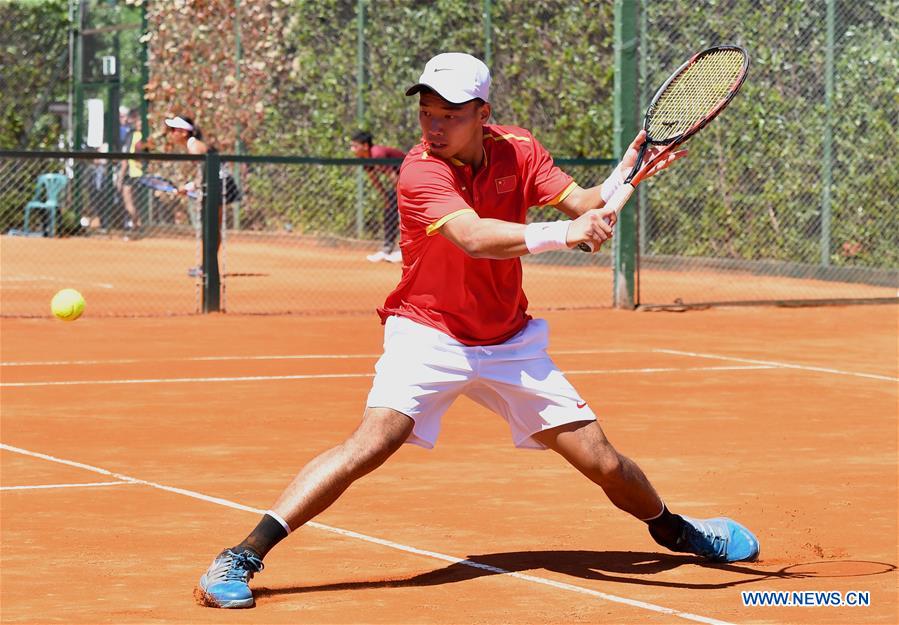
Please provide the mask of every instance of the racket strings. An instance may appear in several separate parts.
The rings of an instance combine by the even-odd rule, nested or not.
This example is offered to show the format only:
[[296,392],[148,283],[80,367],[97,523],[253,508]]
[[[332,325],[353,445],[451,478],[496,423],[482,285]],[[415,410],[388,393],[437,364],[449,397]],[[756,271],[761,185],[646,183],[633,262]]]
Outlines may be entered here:
[[665,142],[684,134],[712,112],[727,96],[737,84],[744,69],[744,55],[741,50],[726,49],[712,52],[699,58],[672,81],[658,99],[649,114],[648,137],[653,142]]

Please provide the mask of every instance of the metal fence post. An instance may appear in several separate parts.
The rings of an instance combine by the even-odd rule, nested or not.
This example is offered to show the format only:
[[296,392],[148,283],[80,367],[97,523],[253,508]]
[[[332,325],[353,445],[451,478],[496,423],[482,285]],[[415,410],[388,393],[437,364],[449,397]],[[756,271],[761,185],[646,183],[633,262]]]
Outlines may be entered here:
[[220,155],[216,152],[212,152],[205,155],[204,169],[205,189],[204,203],[202,208],[203,232],[202,244],[204,284],[203,291],[203,304],[202,309],[204,313],[220,311],[221,293],[221,284],[218,260],[218,252],[220,236],[219,225],[220,212],[223,208],[222,203],[222,190],[220,174],[221,164]]
[[[234,7],[235,59],[235,76],[237,84],[241,84],[242,40],[242,36],[240,16],[240,0],[235,0]],[[232,206],[232,228],[236,231],[240,229],[240,202],[234,202]],[[242,136],[243,130],[242,125],[238,120],[236,129],[235,152],[239,155],[243,154],[243,149]],[[240,188],[241,184],[240,168],[239,165],[234,167],[231,173],[238,188]]]
[[[365,24],[366,20],[365,9],[365,0],[357,0],[357,62],[356,73],[357,105],[356,120],[358,129],[362,129],[365,122],[365,90],[366,86],[365,65]],[[362,166],[357,168],[356,187],[356,237],[361,239],[364,233],[365,176]]]
[[483,0],[483,9],[482,7],[483,21],[484,51],[484,61],[487,66],[492,67],[493,44],[492,11],[492,0]]
[[[638,83],[639,101],[638,108],[646,105],[649,99],[647,92],[648,84],[648,39],[646,35],[648,27],[647,6],[649,0],[640,0],[638,58],[639,74]],[[649,238],[649,200],[646,187],[641,185],[636,191],[637,201],[637,262],[635,270],[637,272],[636,291],[635,297],[639,305],[639,274],[640,260],[646,255]]]
[[[615,63],[614,86],[614,154],[620,158],[638,131],[637,110],[638,91],[637,42],[637,19],[639,3],[628,0],[614,0],[614,53]],[[613,304],[615,308],[633,309],[635,305],[636,230],[635,200],[633,196],[619,216],[613,240],[614,269],[613,292]]]
[[[73,13],[75,17],[72,24],[74,31],[74,62],[72,79],[73,83],[74,108],[73,117],[73,144],[69,147],[73,150],[84,150],[83,140],[84,130],[84,96],[83,73],[84,41],[83,37],[84,23],[84,10],[83,3],[79,2]],[[76,192],[73,196],[73,208],[76,214],[81,216],[83,207],[83,199],[82,194]],[[74,167],[72,188],[79,189],[82,185],[82,173],[80,167]]]
[[145,2],[140,5],[141,13],[140,61],[141,67],[141,91],[140,114],[144,137],[145,138],[151,134],[148,118],[149,108],[149,101],[146,96],[146,87],[149,82],[149,40],[147,36],[149,33],[149,24],[147,12],[147,3]]
[[825,114],[823,134],[822,175],[820,244],[821,266],[830,266],[831,242],[831,197],[832,175],[832,109],[834,82],[834,22],[835,0],[827,0],[826,7],[826,40],[825,63]]

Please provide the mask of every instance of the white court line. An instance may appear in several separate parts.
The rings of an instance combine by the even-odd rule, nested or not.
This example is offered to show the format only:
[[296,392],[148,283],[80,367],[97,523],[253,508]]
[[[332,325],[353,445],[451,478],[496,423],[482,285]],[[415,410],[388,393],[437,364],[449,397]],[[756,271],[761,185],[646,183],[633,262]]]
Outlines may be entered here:
[[[0,279],[3,282],[52,282],[63,283],[70,282],[70,280],[65,278],[60,278],[52,276],[35,276],[22,275],[18,276],[5,276]],[[86,282],[79,280],[78,283],[108,289],[114,288],[114,285],[107,283]]]
[[127,481],[112,481],[108,482],[79,483],[61,484],[36,485],[18,486],[0,486],[0,491],[25,490],[45,489],[66,488],[89,487],[117,486],[120,485],[131,485],[135,482]]
[[200,377],[176,378],[129,379],[109,380],[88,380],[66,381],[32,382],[0,383],[0,387],[34,387],[57,386],[94,385],[152,384],[159,383],[187,383],[220,382],[262,381],[317,379],[366,378],[374,377],[373,373],[363,374],[308,374],[265,376]]
[[169,362],[203,362],[226,361],[258,361],[281,360],[320,360],[335,359],[339,360],[358,359],[378,359],[379,354],[348,354],[344,355],[336,354],[305,354],[301,355],[242,356],[215,356],[172,358],[122,359],[92,360],[48,361],[18,361],[0,362],[0,366],[12,367],[21,366],[54,366],[87,365],[127,364]]
[[[504,575],[532,583],[586,595],[612,602],[710,625],[733,625],[732,623],[669,608],[650,603],[610,594],[575,585],[527,574],[515,572],[472,561],[422,549],[348,530],[310,521],[306,526],[351,538],[426,557]],[[210,496],[194,491],[164,485],[135,478],[103,469],[0,443],[0,449],[67,465],[80,467],[86,470],[112,476],[128,482],[139,484],[220,505],[262,515],[266,511],[224,499]]]
[[665,349],[652,349],[653,352],[687,356],[702,358],[754,364],[763,365],[778,368],[795,369],[802,370],[873,379],[888,381],[899,381],[899,378],[890,376],[849,371],[830,368],[779,362],[743,358],[685,351]]
[[[0,383],[0,387],[5,388],[93,385],[158,384],[163,383],[194,383],[291,380],[322,379],[373,378],[375,373],[357,373],[355,374],[308,374],[256,376],[165,378],[102,380],[84,380]],[[641,368],[577,370],[565,371],[565,375],[607,375],[614,374],[682,372],[771,369],[775,367],[766,365],[740,365],[722,366],[674,368]]]
[[645,353],[647,349],[613,349],[592,349],[570,350],[549,350],[551,356],[554,355],[583,355],[606,354],[622,354]]
[[[15,361],[0,362],[0,366],[10,367],[25,366],[54,366],[128,364],[167,362],[205,362],[228,361],[265,361],[288,360],[338,360],[361,359],[377,359],[382,354],[295,354],[293,355],[226,356],[199,356],[174,358],[117,359],[95,360]],[[618,349],[606,350],[569,350],[553,351],[551,355],[605,354],[620,353],[641,353],[646,350]]]
[[706,371],[730,371],[771,369],[776,367],[765,365],[732,365],[728,366],[693,367],[681,368],[670,367],[621,369],[601,370],[571,370],[563,372],[565,375],[596,374],[639,373],[656,373],[679,372]]

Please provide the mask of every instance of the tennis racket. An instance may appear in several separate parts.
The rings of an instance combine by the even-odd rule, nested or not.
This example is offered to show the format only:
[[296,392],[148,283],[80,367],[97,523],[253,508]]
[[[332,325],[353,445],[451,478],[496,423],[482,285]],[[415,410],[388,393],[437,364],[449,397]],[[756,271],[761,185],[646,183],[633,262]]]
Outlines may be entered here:
[[[607,202],[606,207],[614,209],[617,215],[621,211],[636,187],[658,162],[666,158],[671,152],[704,127],[728,105],[742,86],[748,70],[749,60],[747,52],[741,46],[723,45],[707,49],[696,54],[676,70],[656,92],[645,113],[643,127],[646,132],[645,140],[639,150],[636,163],[622,184]],[[662,150],[653,153],[650,160],[643,162],[649,146],[663,146]],[[587,252],[595,251],[590,242],[580,242],[578,248]]]
[[[138,178],[138,183],[154,190],[171,193],[178,193],[178,188],[171,181],[161,176],[147,174]],[[195,191],[187,191],[186,194],[188,197],[195,198],[199,197],[199,193]]]

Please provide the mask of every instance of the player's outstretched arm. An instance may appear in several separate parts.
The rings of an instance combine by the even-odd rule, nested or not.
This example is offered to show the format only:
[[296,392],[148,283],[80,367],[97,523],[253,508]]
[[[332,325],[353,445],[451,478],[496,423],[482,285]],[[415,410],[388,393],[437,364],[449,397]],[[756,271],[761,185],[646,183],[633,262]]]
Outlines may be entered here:
[[529,253],[538,253],[544,251],[568,249],[582,242],[592,243],[597,248],[611,237],[614,223],[614,214],[610,220],[604,210],[590,210],[573,221],[521,224],[480,217],[474,212],[463,213],[444,223],[439,232],[472,257],[499,259],[519,257]]

